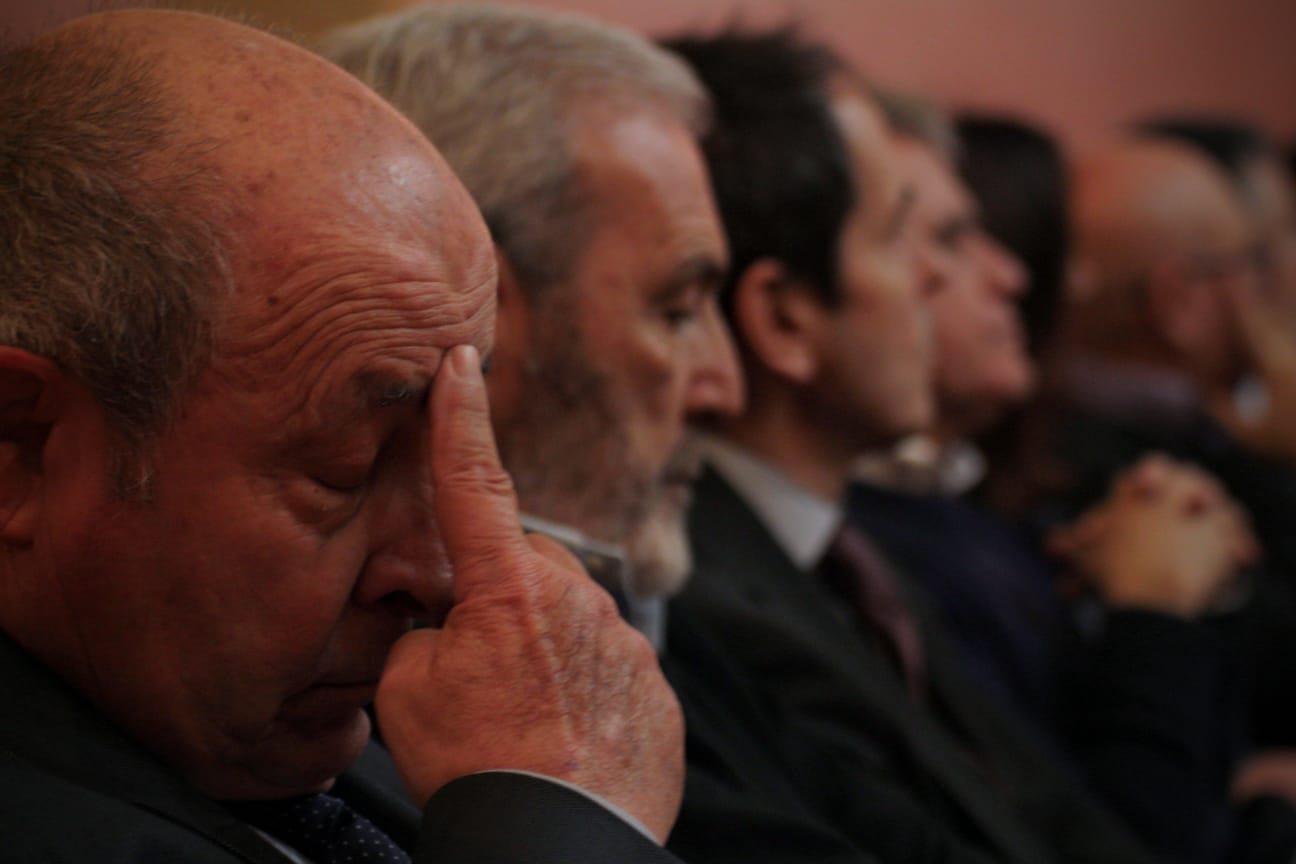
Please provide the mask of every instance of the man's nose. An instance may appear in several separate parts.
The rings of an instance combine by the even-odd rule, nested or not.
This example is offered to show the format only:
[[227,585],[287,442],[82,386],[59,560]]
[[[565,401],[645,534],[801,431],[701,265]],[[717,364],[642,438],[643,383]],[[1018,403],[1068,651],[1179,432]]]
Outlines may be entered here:
[[688,387],[686,410],[690,418],[704,418],[708,416],[734,416],[743,410],[745,395],[744,383],[736,350],[728,327],[724,321],[717,301],[712,297],[703,312],[694,354],[695,360]]
[[986,233],[983,237],[983,248],[985,264],[989,273],[989,281],[995,293],[1008,297],[1018,297],[1028,290],[1028,275],[1022,262],[1010,251],[998,241]]
[[369,512],[370,550],[354,593],[358,605],[384,608],[397,616],[420,619],[439,626],[453,604],[453,578],[450,562],[436,526],[433,492],[429,478],[394,478],[385,488],[375,491]]

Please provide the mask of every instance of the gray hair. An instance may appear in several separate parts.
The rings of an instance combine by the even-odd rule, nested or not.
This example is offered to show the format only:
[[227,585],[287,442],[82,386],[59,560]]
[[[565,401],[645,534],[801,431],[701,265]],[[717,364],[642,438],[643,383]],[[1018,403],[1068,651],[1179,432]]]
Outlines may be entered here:
[[146,449],[168,420],[177,392],[205,361],[209,344],[209,303],[223,268],[223,247],[213,226],[198,215],[211,209],[194,203],[206,180],[200,179],[204,158],[174,146],[176,114],[148,63],[118,44],[65,35],[0,52],[0,343],[46,357],[87,388],[102,406],[113,441],[111,478],[116,492],[126,498],[147,498],[150,486]]
[[954,163],[958,163],[962,155],[956,126],[951,116],[928,99],[900,90],[889,88],[875,88],[875,95],[889,125],[897,134],[916,139],[935,150]]
[[579,254],[590,215],[568,143],[588,105],[649,105],[677,117],[699,138],[705,131],[710,110],[705,92],[684,62],[637,35],[582,16],[487,5],[424,6],[357,25],[328,37],[322,52],[376,90],[410,118],[437,147],[476,200],[496,241],[523,285],[534,292],[565,280]]

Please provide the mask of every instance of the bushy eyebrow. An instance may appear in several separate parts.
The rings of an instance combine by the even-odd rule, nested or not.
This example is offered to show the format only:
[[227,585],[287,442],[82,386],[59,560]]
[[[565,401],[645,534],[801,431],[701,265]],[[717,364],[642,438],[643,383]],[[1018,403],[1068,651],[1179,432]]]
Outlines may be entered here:
[[721,285],[726,271],[720,261],[710,254],[699,254],[686,259],[675,267],[655,288],[652,293],[654,300],[665,300],[682,290],[696,286],[708,291],[717,291]]

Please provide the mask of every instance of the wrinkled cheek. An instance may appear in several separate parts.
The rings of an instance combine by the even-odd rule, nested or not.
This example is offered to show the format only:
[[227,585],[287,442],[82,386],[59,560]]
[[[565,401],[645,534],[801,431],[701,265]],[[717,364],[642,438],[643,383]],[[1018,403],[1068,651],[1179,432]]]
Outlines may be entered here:
[[280,532],[276,539],[256,542],[228,539],[234,553],[194,576],[198,584],[177,585],[177,598],[188,606],[186,616],[192,620],[194,633],[207,633],[211,641],[207,647],[231,669],[230,680],[261,690],[292,689],[306,686],[313,679],[332,638],[332,632],[341,617],[359,564],[357,554]]

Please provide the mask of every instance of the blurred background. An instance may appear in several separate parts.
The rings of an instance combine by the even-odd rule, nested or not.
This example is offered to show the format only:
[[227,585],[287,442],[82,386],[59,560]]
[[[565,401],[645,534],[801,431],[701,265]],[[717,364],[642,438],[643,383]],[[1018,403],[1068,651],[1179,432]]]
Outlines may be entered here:
[[[810,34],[825,39],[876,80],[933,96],[948,107],[1003,110],[1046,124],[1074,148],[1102,138],[1122,124],[1152,113],[1206,112],[1250,122],[1285,142],[1296,142],[1296,2],[1292,0],[520,0],[531,5],[581,11],[655,35],[696,28],[714,28],[736,20],[759,25],[798,20]],[[309,38],[340,24],[408,4],[405,0],[170,0],[163,5],[250,15],[253,21]],[[20,35],[94,9],[142,4],[108,0],[0,0],[0,24]]]

